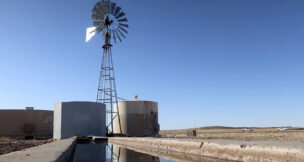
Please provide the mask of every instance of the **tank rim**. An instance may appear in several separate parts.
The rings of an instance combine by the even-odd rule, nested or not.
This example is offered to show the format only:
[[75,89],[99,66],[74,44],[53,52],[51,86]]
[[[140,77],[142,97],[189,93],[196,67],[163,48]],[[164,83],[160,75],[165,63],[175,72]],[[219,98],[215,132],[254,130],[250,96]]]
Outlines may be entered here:
[[145,102],[158,103],[158,102],[146,100],[128,100],[119,102],[118,103],[134,102]]
[[22,109],[0,109],[0,113],[2,111],[52,111],[53,113],[53,110],[49,110],[39,109],[30,110]]

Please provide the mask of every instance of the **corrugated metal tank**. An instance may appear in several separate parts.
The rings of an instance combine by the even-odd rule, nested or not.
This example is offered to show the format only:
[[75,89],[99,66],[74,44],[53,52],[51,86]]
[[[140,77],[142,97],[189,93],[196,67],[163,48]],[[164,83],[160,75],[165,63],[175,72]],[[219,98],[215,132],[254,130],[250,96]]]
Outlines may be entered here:
[[[117,116],[114,120],[114,134],[119,134],[127,136],[150,136],[152,137],[158,135],[159,130],[158,117],[158,103],[156,102],[140,100],[133,100],[131,101],[126,101],[120,102],[118,103],[119,115],[119,119]],[[115,104],[114,107],[115,112],[117,112],[117,107]]]

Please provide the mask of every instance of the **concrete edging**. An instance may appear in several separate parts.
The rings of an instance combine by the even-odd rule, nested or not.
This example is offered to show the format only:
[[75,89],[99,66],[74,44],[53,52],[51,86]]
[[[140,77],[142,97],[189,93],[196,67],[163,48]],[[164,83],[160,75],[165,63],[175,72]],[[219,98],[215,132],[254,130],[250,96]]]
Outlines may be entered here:
[[293,141],[289,142],[290,141],[248,141],[226,140],[214,140],[192,139],[185,139],[163,138],[132,138],[112,137],[114,138],[109,138],[109,142],[115,144],[137,148],[146,148],[171,151],[195,155],[220,158],[222,159],[242,161],[304,161],[304,142]]
[[76,138],[68,138],[70,139],[66,139],[53,142],[47,144],[41,145],[23,150],[9,153],[0,156],[0,162],[14,162],[18,161],[27,162],[42,162],[40,161],[49,162],[54,162],[52,161],[63,162],[70,161],[72,158],[73,154],[76,144]]

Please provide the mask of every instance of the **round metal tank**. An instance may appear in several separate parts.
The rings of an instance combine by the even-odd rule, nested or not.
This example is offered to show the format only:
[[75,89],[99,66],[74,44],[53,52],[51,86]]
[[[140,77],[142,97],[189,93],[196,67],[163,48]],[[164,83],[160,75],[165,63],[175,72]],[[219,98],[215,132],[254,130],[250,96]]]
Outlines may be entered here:
[[[119,102],[118,104],[119,114],[120,115],[115,118],[114,119],[114,134],[118,134],[128,136],[151,136],[149,137],[157,136],[159,131],[158,116],[158,103],[156,102],[140,100],[133,100],[131,101],[127,101]],[[114,107],[115,112],[117,112],[117,107],[115,104]]]
[[53,111],[45,110],[33,110],[33,108],[29,109],[23,110],[0,110],[0,136],[23,136],[21,137],[32,136],[42,138],[46,137],[47,138],[52,137],[53,131]]

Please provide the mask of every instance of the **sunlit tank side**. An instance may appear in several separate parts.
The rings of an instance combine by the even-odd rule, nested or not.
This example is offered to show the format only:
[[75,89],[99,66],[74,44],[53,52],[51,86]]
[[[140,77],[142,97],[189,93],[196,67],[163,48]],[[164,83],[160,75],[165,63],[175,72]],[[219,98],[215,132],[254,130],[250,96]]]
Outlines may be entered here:
[[[158,103],[156,102],[140,100],[130,100],[132,101],[127,101],[119,102],[118,105],[119,113],[119,117],[117,116],[114,120],[114,134],[118,134],[128,136],[151,136],[149,137],[157,136],[159,131],[158,116]],[[117,107],[115,104],[114,107],[115,112],[117,112]]]
[[63,139],[70,138],[74,136],[106,136],[106,109],[105,104],[101,103],[93,102],[89,102],[75,101],[73,102],[60,102],[55,104],[54,109],[54,124],[53,139]]

